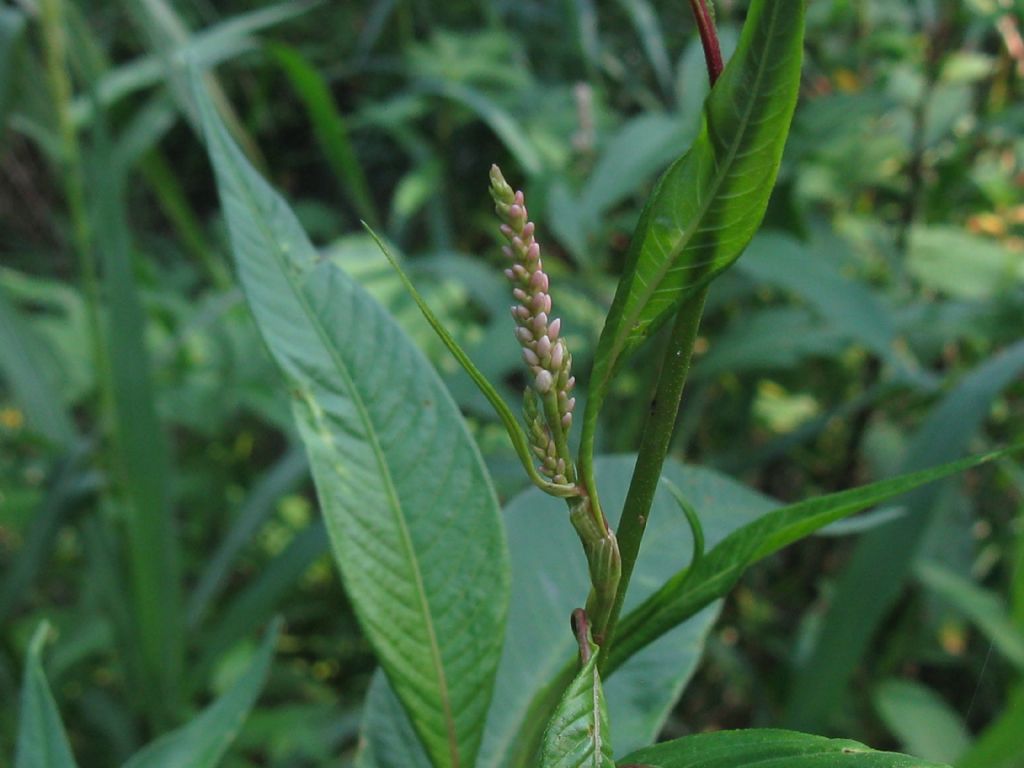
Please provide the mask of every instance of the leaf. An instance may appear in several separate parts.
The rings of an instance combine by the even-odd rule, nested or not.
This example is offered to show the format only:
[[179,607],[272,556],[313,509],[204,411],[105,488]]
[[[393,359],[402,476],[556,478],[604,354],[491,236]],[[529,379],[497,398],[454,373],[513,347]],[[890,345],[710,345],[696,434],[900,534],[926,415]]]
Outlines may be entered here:
[[932,690],[921,684],[910,680],[891,679],[884,681],[876,687],[873,698],[876,709],[890,731],[898,738],[902,748],[911,753],[926,759],[954,763],[970,744],[971,738],[960,715]]
[[924,286],[943,292],[955,298],[989,300],[1021,283],[1024,278],[1024,267],[1013,251],[991,239],[978,236],[953,227],[915,227],[911,233],[908,269]]
[[614,768],[607,708],[597,665],[599,653],[596,646],[591,643],[591,655],[565,692],[544,734],[539,768]]
[[[585,600],[589,585],[585,561],[561,501],[531,488],[510,501],[504,508],[512,560],[512,599],[503,654],[478,768],[533,768],[543,732],[565,689],[577,671],[578,646],[569,630],[568,616]],[[718,607],[711,607],[649,646],[605,680],[613,742],[623,751],[653,742],[698,663],[705,638],[717,615]],[[718,543],[732,531],[773,507],[772,501],[712,470],[682,466],[669,460],[664,473],[701,511],[709,544]],[[668,488],[661,488],[655,496],[644,545],[626,605],[631,608],[653,592],[685,562],[691,547],[686,519]],[[388,716],[387,686],[373,685],[366,706],[362,733],[367,749],[377,760],[364,762],[365,768],[409,768],[430,765],[421,754],[405,751]],[[635,456],[598,457],[597,465],[601,492],[607,496],[609,511],[621,509],[635,462]]]
[[238,734],[261,691],[268,675],[281,626],[281,621],[275,621],[267,631],[260,647],[249,666],[230,688],[188,724],[155,740],[130,758],[122,768],[213,768],[217,766]]
[[145,335],[147,320],[133,272],[131,236],[128,225],[124,175],[115,169],[114,152],[106,134],[105,120],[97,121],[97,140],[89,162],[96,250],[101,257],[106,323],[102,364],[111,403],[107,403],[112,418],[113,460],[117,489],[125,502],[126,549],[135,629],[144,667],[144,690],[139,693],[153,725],[159,727],[168,723],[180,701],[184,646],[181,612],[179,546],[172,502],[173,463],[158,414]]
[[610,650],[609,667],[615,668],[638,650],[716,599],[725,595],[750,565],[831,523],[923,485],[1006,455],[1024,446],[964,459],[929,469],[878,482],[858,488],[815,498],[776,509],[733,533],[704,556],[693,572],[681,571],[621,622],[619,642]]
[[1015,690],[1011,692],[1007,704],[999,717],[983,731],[971,747],[957,762],[957,768],[1024,768],[1024,753],[1020,748],[1020,734],[1024,732],[1024,686],[1018,684]]
[[980,587],[969,580],[935,562],[920,561],[915,564],[915,573],[922,584],[942,598],[975,624],[993,644],[1020,672],[1024,672],[1024,634],[1014,624],[1002,599],[995,593]]
[[385,311],[334,263],[320,259],[284,200],[256,173],[229,136],[195,77],[194,85],[241,281],[259,328],[294,397],[294,414],[306,447],[335,558],[362,627],[436,766],[471,766],[475,760],[499,657],[508,597],[507,553],[493,489],[481,458],[458,411],[432,367]]
[[[844,694],[848,680],[881,623],[901,594],[918,550],[925,538],[941,487],[918,490],[901,503],[908,511],[899,519],[871,531],[861,538],[836,586],[836,590],[808,658],[798,671],[790,696],[787,724],[812,731],[822,728]],[[974,369],[935,407],[912,440],[903,467],[904,471],[919,469],[962,455],[966,446],[990,412],[992,400],[1008,385],[1017,381],[1024,367],[1024,340],[1010,346]]]
[[348,137],[348,133],[344,119],[326,83],[317,71],[299,51],[283,45],[272,45],[269,49],[271,54],[284,71],[301,100],[312,123],[316,138],[332,170],[345,189],[360,216],[372,226],[379,226],[371,193],[362,167]]
[[75,768],[76,766],[58,710],[49,687],[41,661],[42,648],[50,626],[44,621],[36,630],[30,641],[22,685],[20,718],[14,768]]
[[45,437],[59,447],[69,447],[76,435],[76,430],[60,396],[54,374],[46,360],[47,346],[24,320],[14,304],[7,299],[6,292],[0,286],[0,371],[25,414],[28,428]]
[[705,102],[702,127],[691,149],[670,167],[652,192],[633,237],[622,276],[599,343],[593,371],[586,419],[595,419],[611,379],[620,362],[693,295],[736,260],[760,224],[773,187],[797,97],[802,53],[804,2],[789,0],[755,0],[749,11],[738,49]]
[[618,762],[621,768],[751,768],[893,768],[939,768],[938,764],[899,754],[875,751],[855,741],[835,739],[783,730],[750,729],[692,735],[641,750]]

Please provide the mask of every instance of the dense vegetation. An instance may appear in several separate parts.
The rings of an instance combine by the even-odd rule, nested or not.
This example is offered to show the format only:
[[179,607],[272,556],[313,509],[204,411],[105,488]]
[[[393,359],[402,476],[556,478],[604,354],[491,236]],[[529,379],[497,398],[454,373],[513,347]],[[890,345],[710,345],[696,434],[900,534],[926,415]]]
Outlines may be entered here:
[[[188,67],[203,69],[215,112],[249,160],[288,199],[313,242],[385,306],[436,367],[478,443],[508,519],[572,532],[551,501],[531,490],[499,419],[436,337],[360,220],[385,237],[425,299],[508,403],[519,401],[527,380],[512,328],[487,172],[495,161],[528,196],[577,375],[589,371],[643,205],[658,176],[697,136],[709,79],[696,29],[684,2],[361,3],[38,0],[0,8],[0,767],[13,765],[22,684],[44,669],[79,766],[121,764],[154,738],[186,722],[217,696],[255,705],[223,765],[314,766],[352,762],[375,658],[336,576],[290,400],[237,281]],[[800,97],[764,225],[743,256],[710,290],[670,455],[720,473],[695,503],[711,544],[737,525],[706,510],[755,512],[1017,443],[1024,437],[1024,92],[1021,4],[1005,0],[814,0],[808,7]],[[1024,724],[1024,470],[1019,453],[921,489],[777,553],[746,573],[720,611],[703,615],[668,681],[676,694],[693,675],[661,731],[667,737],[734,727],[782,727],[845,737],[965,768],[1021,768]],[[606,456],[637,450],[667,332],[635,350],[608,390],[596,450]],[[652,528],[673,509],[660,495],[648,540],[653,588],[691,557],[686,533]],[[748,3],[718,1],[717,23],[727,60],[735,48]],[[611,457],[599,466],[625,488],[631,459]],[[671,461],[665,474],[685,487],[688,471]],[[741,497],[727,475],[761,492]]]

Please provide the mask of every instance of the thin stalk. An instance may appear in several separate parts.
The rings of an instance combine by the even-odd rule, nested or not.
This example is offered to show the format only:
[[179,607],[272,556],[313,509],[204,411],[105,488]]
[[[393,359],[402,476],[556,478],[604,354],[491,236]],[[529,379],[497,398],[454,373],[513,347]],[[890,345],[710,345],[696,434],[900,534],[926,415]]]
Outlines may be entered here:
[[677,315],[665,351],[655,396],[651,403],[636,464],[617,531],[621,568],[619,583],[612,609],[606,626],[595,629],[595,635],[600,631],[604,638],[602,657],[608,658],[608,650],[614,641],[614,633],[638,554],[653,500],[660,480],[663,464],[670,445],[708,290],[707,285],[683,304]]
[[724,69],[723,59],[713,17],[706,0],[689,0],[696,21],[703,49],[710,81],[713,86]]

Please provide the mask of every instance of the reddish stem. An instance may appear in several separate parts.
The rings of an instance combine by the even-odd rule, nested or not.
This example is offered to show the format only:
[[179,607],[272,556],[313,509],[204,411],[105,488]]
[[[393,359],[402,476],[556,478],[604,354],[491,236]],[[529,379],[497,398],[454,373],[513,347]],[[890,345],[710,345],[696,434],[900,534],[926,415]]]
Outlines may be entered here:
[[690,4],[695,17],[704,51],[710,82],[713,86],[722,72],[724,66],[716,28],[707,5],[707,0],[690,0]]

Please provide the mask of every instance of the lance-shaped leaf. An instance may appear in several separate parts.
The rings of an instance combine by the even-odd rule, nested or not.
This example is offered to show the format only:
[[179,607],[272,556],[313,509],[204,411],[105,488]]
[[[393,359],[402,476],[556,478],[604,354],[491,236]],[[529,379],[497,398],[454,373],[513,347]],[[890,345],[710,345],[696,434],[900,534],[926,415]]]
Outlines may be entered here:
[[41,661],[41,652],[49,626],[44,622],[34,633],[29,646],[22,686],[19,730],[15,761],[15,768],[76,768],[76,766],[58,710],[49,687]]
[[275,621],[266,633],[259,649],[247,668],[228,690],[192,720],[181,727],[159,738],[132,756],[122,768],[215,768],[237,736],[264,686],[268,675],[281,625],[281,621]]
[[640,750],[619,762],[620,768],[762,768],[940,768],[939,764],[900,754],[876,751],[855,741],[829,738],[784,730],[751,729],[693,735]]
[[540,768],[614,768],[607,709],[597,665],[598,651],[596,646],[590,643],[590,654],[580,671],[566,690],[544,734],[541,752]]
[[611,650],[608,670],[612,670],[642,648],[716,599],[726,594],[750,565],[827,525],[923,485],[1020,450],[1024,447],[1019,445],[1008,449],[952,462],[918,472],[910,473],[850,490],[815,498],[776,509],[731,534],[704,556],[692,571],[684,568],[622,621],[618,643]]
[[243,288],[265,340],[295,396],[294,412],[309,458],[334,554],[360,623],[435,766],[471,766],[477,752],[500,653],[508,598],[508,558],[497,501],[482,459],[458,411],[433,368],[384,309],[335,264],[318,256],[286,202],[248,165],[197,82],[195,88]]
[[669,168],[651,194],[632,239],[623,275],[601,336],[593,370],[588,415],[596,415],[610,379],[621,360],[679,308],[681,304],[735,261],[760,225],[775,181],[798,93],[802,53],[804,0],[753,0],[736,53],[705,101],[701,129],[691,149]]

